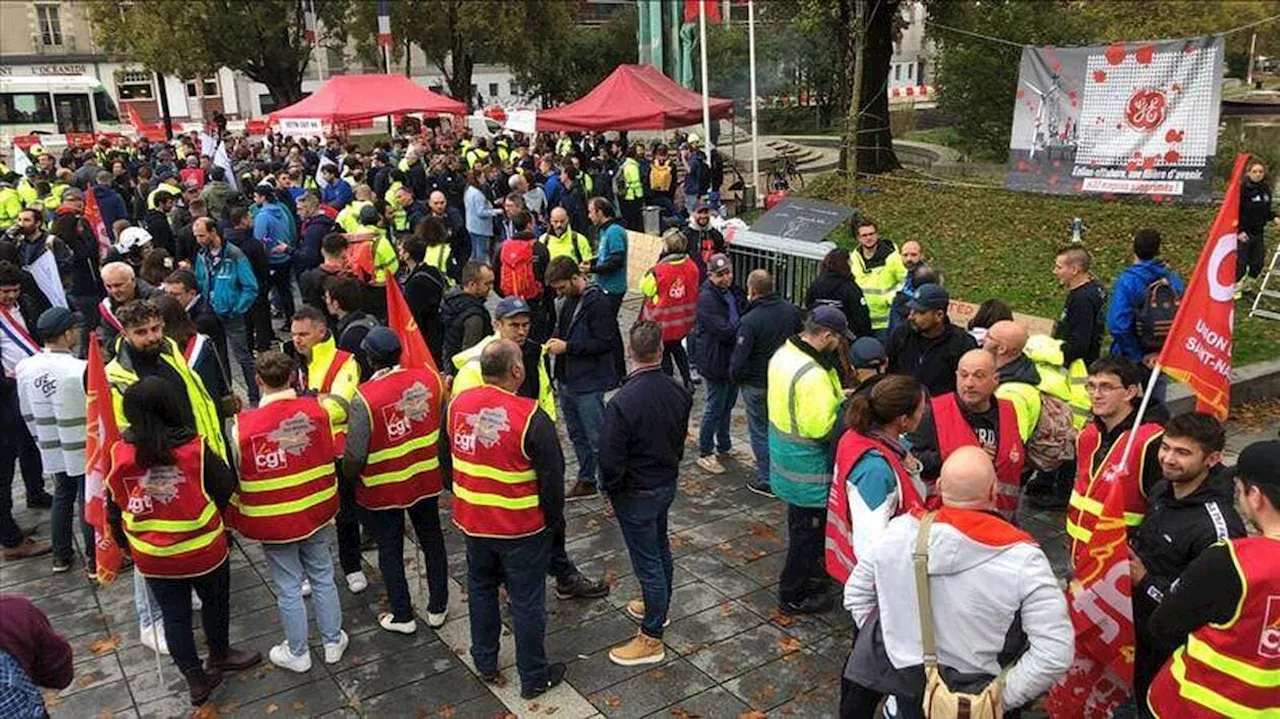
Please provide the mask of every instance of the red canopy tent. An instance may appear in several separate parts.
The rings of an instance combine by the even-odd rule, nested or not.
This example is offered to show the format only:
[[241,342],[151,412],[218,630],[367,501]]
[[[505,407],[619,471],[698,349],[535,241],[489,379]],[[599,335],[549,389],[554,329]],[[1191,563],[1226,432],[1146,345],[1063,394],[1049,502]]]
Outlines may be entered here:
[[[537,131],[665,130],[702,123],[702,98],[700,94],[679,85],[650,65],[624,64],[619,66],[595,88],[577,101],[536,114]],[[733,100],[711,97],[710,114],[712,119],[721,119],[732,115]]]
[[403,75],[375,74],[337,76],[328,80],[310,96],[294,104],[270,113],[269,117],[272,122],[281,118],[316,118],[327,124],[342,124],[388,115],[401,115],[410,113],[466,115],[465,104],[430,91]]

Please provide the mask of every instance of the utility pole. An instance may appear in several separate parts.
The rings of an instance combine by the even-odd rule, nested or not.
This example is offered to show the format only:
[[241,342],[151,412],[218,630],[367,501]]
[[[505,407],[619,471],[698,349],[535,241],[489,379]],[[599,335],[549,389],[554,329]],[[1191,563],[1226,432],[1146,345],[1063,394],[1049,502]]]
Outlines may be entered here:
[[866,27],[864,15],[864,0],[850,0],[854,6],[853,28],[849,31],[855,44],[853,51],[853,71],[848,112],[845,120],[843,169],[848,179],[856,184],[858,168],[857,149],[859,141],[859,133],[861,106],[860,100],[861,94]]

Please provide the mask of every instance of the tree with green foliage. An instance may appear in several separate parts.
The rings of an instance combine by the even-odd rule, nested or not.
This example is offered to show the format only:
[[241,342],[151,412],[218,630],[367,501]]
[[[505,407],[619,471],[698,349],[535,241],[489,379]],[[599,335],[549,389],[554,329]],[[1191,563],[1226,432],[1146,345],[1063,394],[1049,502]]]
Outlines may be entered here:
[[527,55],[511,68],[526,98],[540,100],[542,107],[550,107],[579,98],[593,88],[620,64],[629,64],[638,62],[637,32],[639,15],[634,7],[628,7],[602,25],[576,27],[556,38],[542,38],[531,46]]
[[[135,0],[129,3],[86,3],[95,38],[111,57],[139,63],[150,70],[187,79],[208,75],[223,67],[243,73],[247,77],[266,86],[277,106],[291,105],[302,98],[301,83],[312,49],[304,37],[304,0],[203,0],[199,2],[173,2],[169,0]],[[314,0],[321,27],[332,29],[320,41],[333,41],[347,11],[348,0]]]

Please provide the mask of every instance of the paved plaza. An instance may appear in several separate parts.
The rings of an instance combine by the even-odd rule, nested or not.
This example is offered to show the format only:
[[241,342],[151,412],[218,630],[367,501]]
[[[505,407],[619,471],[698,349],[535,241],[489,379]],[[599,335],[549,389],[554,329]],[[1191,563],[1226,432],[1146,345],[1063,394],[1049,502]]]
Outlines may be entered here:
[[[606,501],[595,499],[567,504],[568,553],[586,575],[605,578],[613,589],[607,599],[558,601],[548,582],[546,647],[550,660],[568,664],[566,683],[533,701],[520,700],[510,632],[504,631],[501,664],[509,683],[499,689],[480,681],[469,657],[465,554],[461,534],[446,521],[450,589],[448,622],[437,632],[426,627],[422,560],[413,541],[406,544],[406,562],[420,628],[410,637],[378,629],[375,616],[387,607],[374,552],[364,553],[371,586],[358,596],[348,592],[336,568],[350,646],[339,665],[324,665],[312,621],[313,669],[301,675],[264,663],[252,670],[228,676],[203,713],[247,717],[336,716],[473,718],[554,716],[558,719],[589,717],[834,717],[841,669],[850,645],[851,620],[840,607],[820,616],[788,617],[775,610],[776,582],[785,557],[785,506],[744,489],[752,467],[741,405],[733,417],[734,455],[725,474],[713,477],[696,467],[696,435],[702,407],[702,392],[697,396],[678,496],[670,515],[676,586],[665,640],[668,654],[662,664],[624,669],[607,660],[608,649],[634,635],[639,625],[622,608],[627,600],[641,596],[619,530]],[[184,682],[168,657],[162,657],[163,683],[158,679],[156,656],[140,644],[129,572],[106,588],[92,588],[79,569],[54,576],[48,556],[0,565],[0,591],[29,595],[75,648],[75,680],[64,692],[47,694],[52,717],[173,717],[191,714]],[[232,549],[231,641],[265,653],[283,637],[261,545],[240,542]],[[1061,514],[1022,512],[1020,522],[1039,538],[1060,576],[1066,570]],[[21,496],[14,498],[20,525],[39,524],[38,537],[48,538],[48,511],[26,510]],[[1232,431],[1229,458],[1260,434]],[[564,437],[569,479],[576,475],[572,449]]]

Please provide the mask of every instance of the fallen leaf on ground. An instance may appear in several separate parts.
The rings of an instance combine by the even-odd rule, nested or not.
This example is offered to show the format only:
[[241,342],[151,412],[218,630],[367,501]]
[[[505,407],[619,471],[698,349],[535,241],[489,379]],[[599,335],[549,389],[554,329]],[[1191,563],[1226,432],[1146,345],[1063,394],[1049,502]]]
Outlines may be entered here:
[[216,705],[212,703],[207,703],[195,709],[190,719],[211,719],[218,715],[218,710]]
[[605,703],[608,707],[612,708],[616,708],[621,707],[623,703],[621,698],[615,695],[610,696],[605,698]]
[[291,704],[291,708],[296,712],[302,712],[306,710],[307,706],[305,702],[301,700],[296,700]]
[[277,713],[280,709],[279,705],[273,702],[268,704],[265,708],[264,713],[268,715],[273,715]]
[[555,714],[559,710],[559,706],[548,706],[543,713],[549,715]]
[[756,710],[751,710],[739,714],[737,719],[767,719],[766,713]]
[[436,715],[442,719],[451,719],[455,714],[455,709],[450,705],[446,704],[438,709]]
[[108,710],[104,710],[97,715],[96,719],[113,719],[115,715],[112,711]]
[[700,715],[692,713],[680,706],[675,706],[670,709],[670,714],[676,719],[700,719]]
[[663,679],[665,676],[665,670],[655,668],[646,673],[651,678],[657,680]]
[[608,570],[604,573],[603,580],[607,586],[612,587],[615,585],[618,579],[618,572],[614,570]]
[[789,636],[786,636],[779,639],[776,644],[778,650],[783,653],[787,653],[796,651],[800,649],[803,643],[797,638]]
[[89,650],[94,656],[101,656],[113,651],[119,647],[122,641],[122,636],[118,634],[109,637],[96,640],[87,645]]
[[795,622],[794,618],[783,613],[775,606],[770,612],[769,619],[772,623],[778,626],[785,627],[792,626]]

